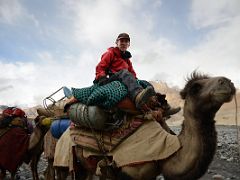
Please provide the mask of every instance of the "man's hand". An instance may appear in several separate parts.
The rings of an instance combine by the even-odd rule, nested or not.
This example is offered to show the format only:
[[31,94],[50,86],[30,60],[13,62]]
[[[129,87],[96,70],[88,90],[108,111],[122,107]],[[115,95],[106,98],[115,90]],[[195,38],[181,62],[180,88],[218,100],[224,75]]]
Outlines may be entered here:
[[99,78],[97,82],[99,86],[100,85],[101,86],[107,84],[108,82],[108,78],[105,76],[103,76]]

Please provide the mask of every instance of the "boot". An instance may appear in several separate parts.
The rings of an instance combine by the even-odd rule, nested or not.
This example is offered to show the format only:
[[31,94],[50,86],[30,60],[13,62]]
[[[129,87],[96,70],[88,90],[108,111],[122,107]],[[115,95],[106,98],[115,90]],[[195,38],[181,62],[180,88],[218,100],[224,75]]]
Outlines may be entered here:
[[147,87],[138,93],[135,99],[135,104],[137,109],[141,110],[144,105],[147,104],[149,99],[156,94],[154,90],[151,86],[149,86]]
[[163,110],[164,108],[164,111],[163,116],[165,117],[169,117],[174,114],[178,113],[181,109],[181,107],[172,108],[168,103],[167,99],[166,101],[166,96],[165,94],[157,93],[156,94],[157,98],[160,104],[159,108],[160,106]]
[[73,96],[72,91],[68,88],[65,86],[64,85],[63,90],[65,97],[67,97],[69,99]]
[[169,104],[168,107],[163,114],[163,116],[169,116],[173,115],[177,113],[181,110],[181,107],[172,108]]

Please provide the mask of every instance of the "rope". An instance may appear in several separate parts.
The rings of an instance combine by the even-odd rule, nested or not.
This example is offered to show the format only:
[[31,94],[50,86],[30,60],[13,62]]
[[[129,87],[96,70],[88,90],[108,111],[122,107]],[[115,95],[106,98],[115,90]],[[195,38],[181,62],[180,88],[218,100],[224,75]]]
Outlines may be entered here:
[[97,137],[95,130],[94,130],[91,122],[89,118],[88,110],[88,106],[84,106],[84,110],[82,110],[86,112],[86,117],[87,115],[86,121],[85,121],[91,130],[98,145],[98,147],[103,157],[104,161],[105,161],[108,168],[111,172],[112,174],[116,179],[116,176],[117,178],[116,173],[114,169],[109,167],[108,164],[108,159],[107,154],[104,148],[104,143],[103,145]]
[[236,112],[235,113],[235,118],[237,133],[237,141],[238,145],[239,157],[240,155],[240,136],[238,124],[238,118],[237,120],[238,111],[238,107],[236,95],[234,95],[235,105]]

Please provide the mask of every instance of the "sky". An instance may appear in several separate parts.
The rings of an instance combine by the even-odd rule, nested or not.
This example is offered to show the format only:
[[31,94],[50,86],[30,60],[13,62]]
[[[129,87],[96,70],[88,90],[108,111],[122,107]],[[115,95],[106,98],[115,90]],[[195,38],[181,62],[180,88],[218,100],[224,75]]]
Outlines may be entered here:
[[118,34],[126,31],[131,36],[131,44],[129,50],[132,55],[131,59],[138,78],[153,81],[163,81],[172,86],[183,88],[187,77],[195,70],[213,76],[225,76],[232,80],[237,88],[240,88],[240,0],[234,0],[140,0],[65,0],[0,0],[0,104],[14,106],[29,107],[42,104],[42,100],[63,86],[79,88],[91,86],[95,76],[95,68],[104,52],[110,47],[115,46],[115,41]]

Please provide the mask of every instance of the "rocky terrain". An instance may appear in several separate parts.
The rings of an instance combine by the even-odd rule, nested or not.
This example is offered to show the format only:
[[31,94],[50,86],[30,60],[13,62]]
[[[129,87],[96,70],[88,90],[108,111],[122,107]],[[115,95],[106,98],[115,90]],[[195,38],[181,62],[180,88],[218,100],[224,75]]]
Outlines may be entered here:
[[238,143],[239,139],[237,139],[237,131],[236,126],[218,126],[217,130],[218,132],[218,145],[216,154],[214,160],[209,168],[208,173],[201,179],[210,179],[210,177],[214,177],[214,175],[218,175],[224,179],[240,179],[240,147]]

